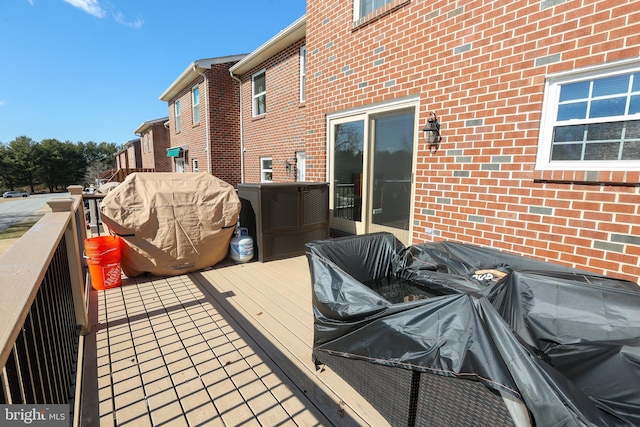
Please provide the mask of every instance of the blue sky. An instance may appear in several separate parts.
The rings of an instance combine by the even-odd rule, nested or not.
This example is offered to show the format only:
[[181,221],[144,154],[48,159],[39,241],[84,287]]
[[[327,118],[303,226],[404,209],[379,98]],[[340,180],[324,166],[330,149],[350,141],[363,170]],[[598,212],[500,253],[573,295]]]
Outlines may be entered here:
[[252,52],[305,13],[306,0],[248,0],[227,2],[215,0],[0,0],[0,142],[7,143],[23,135],[38,141],[49,138],[74,142],[112,142],[119,145],[137,137],[133,132],[145,121],[168,116],[167,104],[157,99],[185,69],[194,60]]

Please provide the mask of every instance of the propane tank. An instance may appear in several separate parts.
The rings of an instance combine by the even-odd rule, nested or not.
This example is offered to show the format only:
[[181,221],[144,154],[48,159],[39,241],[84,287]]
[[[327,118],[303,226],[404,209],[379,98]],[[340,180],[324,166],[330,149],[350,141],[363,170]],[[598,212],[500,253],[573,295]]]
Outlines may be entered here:
[[237,262],[247,262],[251,260],[254,254],[253,243],[253,239],[248,234],[248,229],[245,227],[238,227],[235,231],[235,236],[231,239],[230,246],[230,255],[231,259]]

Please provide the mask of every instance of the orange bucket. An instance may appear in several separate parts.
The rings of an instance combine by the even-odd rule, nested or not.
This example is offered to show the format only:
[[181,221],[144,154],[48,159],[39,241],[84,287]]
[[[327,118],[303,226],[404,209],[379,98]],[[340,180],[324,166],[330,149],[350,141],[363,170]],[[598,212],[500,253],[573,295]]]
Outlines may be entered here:
[[120,286],[122,282],[120,261],[121,259],[120,240],[120,236],[99,236],[90,238],[85,240],[85,256],[89,270],[93,288],[97,290],[103,290]]

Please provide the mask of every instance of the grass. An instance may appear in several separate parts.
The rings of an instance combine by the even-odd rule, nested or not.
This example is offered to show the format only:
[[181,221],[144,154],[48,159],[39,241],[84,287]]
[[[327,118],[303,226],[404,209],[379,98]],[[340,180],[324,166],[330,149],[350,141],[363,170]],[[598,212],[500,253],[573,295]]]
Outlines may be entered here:
[[23,235],[37,222],[39,218],[34,219],[29,219],[17,224],[15,224],[1,231],[0,232],[0,240],[20,238]]

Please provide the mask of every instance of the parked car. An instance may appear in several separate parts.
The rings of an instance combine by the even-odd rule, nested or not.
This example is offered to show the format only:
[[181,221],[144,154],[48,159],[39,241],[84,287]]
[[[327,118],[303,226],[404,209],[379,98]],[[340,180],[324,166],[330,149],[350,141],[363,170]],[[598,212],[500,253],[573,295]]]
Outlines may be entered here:
[[29,195],[29,193],[18,191],[7,191],[3,193],[3,198],[23,197],[28,197]]

